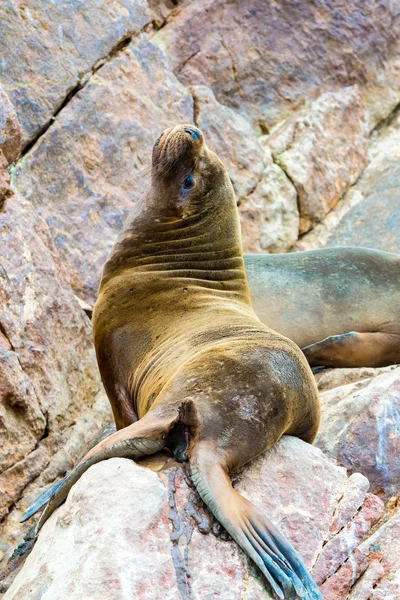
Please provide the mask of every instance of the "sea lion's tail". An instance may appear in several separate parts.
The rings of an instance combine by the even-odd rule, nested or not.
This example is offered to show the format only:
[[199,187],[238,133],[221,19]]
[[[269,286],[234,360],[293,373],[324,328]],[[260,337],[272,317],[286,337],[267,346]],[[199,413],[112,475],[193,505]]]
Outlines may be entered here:
[[153,420],[144,418],[121,430],[116,432],[100,442],[89,451],[84,459],[65,477],[54,484],[44,492],[30,505],[21,518],[20,522],[27,520],[47,504],[36,526],[34,535],[36,536],[43,525],[51,515],[62,503],[66,498],[71,488],[89,467],[101,461],[114,457],[137,458],[156,453],[164,448],[168,433],[178,416],[169,419]]
[[203,442],[194,446],[190,457],[191,473],[192,479],[201,497],[214,515],[232,537],[258,566],[269,582],[278,598],[285,599],[322,600],[321,593],[297,554],[290,544],[265,515],[260,512],[254,505],[233,489],[226,466],[218,460],[218,456]]

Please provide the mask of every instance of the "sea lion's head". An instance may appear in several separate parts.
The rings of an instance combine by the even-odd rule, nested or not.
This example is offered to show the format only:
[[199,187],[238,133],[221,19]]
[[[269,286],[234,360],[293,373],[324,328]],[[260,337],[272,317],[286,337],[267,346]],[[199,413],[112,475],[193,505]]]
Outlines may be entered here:
[[209,209],[223,202],[234,202],[234,192],[224,165],[217,155],[207,147],[202,133],[196,126],[189,124],[180,124],[164,131],[155,144],[153,149],[152,168],[152,190],[158,202],[166,203],[166,207],[180,216],[190,215],[204,209]]

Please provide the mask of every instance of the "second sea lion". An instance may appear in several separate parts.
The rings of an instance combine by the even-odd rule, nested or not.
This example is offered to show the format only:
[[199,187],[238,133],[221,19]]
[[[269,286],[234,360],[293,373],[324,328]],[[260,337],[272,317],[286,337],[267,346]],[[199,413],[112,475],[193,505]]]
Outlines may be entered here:
[[314,250],[294,253],[270,255],[244,254],[244,261],[254,310],[263,323],[294,341],[302,349],[311,366],[348,367],[376,367],[400,363],[400,255],[364,248],[341,247]]
[[311,443],[316,435],[319,423],[319,403],[316,385],[305,357],[294,343],[261,323],[252,310],[243,262],[239,221],[234,192],[225,168],[217,156],[207,148],[200,130],[191,125],[179,125],[164,132],[154,147],[151,182],[147,193],[124,226],[105,266],[93,318],[94,340],[102,379],[113,409],[117,431],[94,447],[68,476],[49,490],[25,513],[27,517],[49,500],[37,529],[66,497],[71,486],[92,464],[114,456],[136,458],[168,447],[178,460],[189,460],[192,479],[201,497],[218,520],[260,569],[279,598],[321,600],[321,594],[292,546],[257,507],[234,490],[228,474],[263,452],[287,433]]

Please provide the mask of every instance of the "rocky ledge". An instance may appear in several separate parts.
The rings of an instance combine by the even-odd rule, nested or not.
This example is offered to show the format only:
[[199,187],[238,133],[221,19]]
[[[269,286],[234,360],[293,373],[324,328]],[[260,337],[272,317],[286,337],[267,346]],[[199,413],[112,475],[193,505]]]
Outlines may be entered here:
[[[82,600],[144,598],[246,600],[273,598],[258,571],[209,513],[193,488],[184,467],[162,453],[138,463],[125,459],[112,459],[91,467],[73,488],[65,504],[56,511],[45,525],[23,568],[6,594],[3,600],[22,600],[39,597],[43,600]],[[400,368],[389,367],[382,369],[354,369],[330,371],[318,375],[322,406],[322,426],[316,443],[327,452],[286,435],[279,443],[233,476],[236,489],[256,503],[286,535],[301,555],[320,587],[325,600],[396,599],[400,594],[400,511],[392,491],[398,488],[398,409],[400,382]],[[382,453],[382,443],[394,445]]]

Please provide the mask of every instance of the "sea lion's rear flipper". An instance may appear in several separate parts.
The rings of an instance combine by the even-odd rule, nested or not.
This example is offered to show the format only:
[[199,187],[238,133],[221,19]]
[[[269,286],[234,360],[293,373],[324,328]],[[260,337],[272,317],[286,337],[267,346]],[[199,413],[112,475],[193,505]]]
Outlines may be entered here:
[[365,332],[361,333],[352,331],[344,334],[330,336],[320,341],[305,347],[302,350],[311,366],[342,367],[379,367],[397,363],[400,359],[400,335],[394,333],[378,332]]
[[45,522],[55,510],[66,498],[71,488],[89,467],[101,461],[114,457],[137,458],[155,453],[163,449],[170,429],[178,419],[178,415],[165,418],[152,418],[149,412],[144,418],[119,431],[115,432],[92,448],[83,459],[66,477],[52,485],[49,489],[44,492],[30,505],[21,518],[21,522],[26,520],[47,504],[37,524],[35,534],[37,534]]
[[193,448],[190,458],[192,480],[200,495],[214,515],[246,553],[258,566],[269,582],[278,598],[289,600],[300,598],[307,600],[322,600],[322,595],[299,557],[290,544],[265,515],[250,502],[233,489],[227,470],[216,454],[203,442]]

